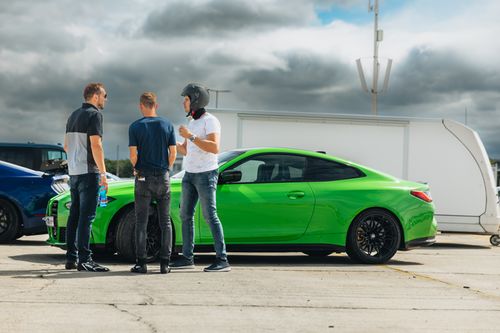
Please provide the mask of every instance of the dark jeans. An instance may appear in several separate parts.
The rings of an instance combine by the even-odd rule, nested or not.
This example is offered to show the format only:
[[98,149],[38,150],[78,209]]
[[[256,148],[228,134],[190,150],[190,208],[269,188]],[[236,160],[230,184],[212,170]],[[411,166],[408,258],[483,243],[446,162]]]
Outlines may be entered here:
[[135,182],[135,203],[136,225],[135,231],[136,253],[137,260],[145,260],[147,256],[146,242],[147,236],[147,227],[149,216],[149,211],[152,199],[156,201],[157,205],[160,230],[161,230],[160,241],[160,259],[169,260],[171,255],[172,231],[170,217],[170,185],[168,172],[162,176],[154,176],[136,177]]
[[183,256],[189,259],[193,259],[194,243],[194,215],[197,202],[200,201],[203,216],[210,227],[212,235],[214,239],[214,247],[216,252],[216,256],[222,259],[227,259],[223,228],[216,211],[216,194],[218,178],[218,170],[216,169],[211,171],[198,173],[193,173],[185,172],[182,182],[182,193],[181,208],[180,212],[182,223],[183,244],[182,251]]
[[79,262],[85,262],[91,260],[90,240],[91,228],[92,223],[95,217],[98,200],[99,180],[99,175],[95,173],[91,173],[73,176],[70,176],[70,182],[71,204],[67,225],[66,233],[67,251],[66,257],[68,261],[76,261],[78,257]]

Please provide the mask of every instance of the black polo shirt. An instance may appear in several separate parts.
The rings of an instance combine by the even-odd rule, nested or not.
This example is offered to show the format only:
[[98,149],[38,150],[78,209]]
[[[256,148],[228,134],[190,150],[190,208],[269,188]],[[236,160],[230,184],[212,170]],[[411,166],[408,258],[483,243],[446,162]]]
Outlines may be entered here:
[[102,114],[94,105],[87,103],[83,103],[81,108],[74,111],[68,119],[66,127],[66,140],[68,148],[68,167],[69,175],[78,175],[90,173],[98,173],[99,170],[93,157],[90,140],[90,136],[98,135],[102,138],[103,132],[102,126],[103,122]]

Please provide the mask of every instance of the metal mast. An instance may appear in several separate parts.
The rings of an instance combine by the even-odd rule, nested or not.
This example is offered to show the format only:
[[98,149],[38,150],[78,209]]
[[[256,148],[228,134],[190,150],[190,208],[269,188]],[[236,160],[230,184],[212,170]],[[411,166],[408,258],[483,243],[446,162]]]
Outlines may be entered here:
[[378,0],[374,0],[374,6],[371,5],[371,0],[369,0],[369,10],[374,12],[374,42],[373,65],[373,73],[371,94],[372,96],[372,103],[371,107],[373,115],[377,115],[377,104],[378,82],[378,77],[380,65],[378,59],[378,45],[379,41],[382,41],[383,35],[383,31],[378,29],[378,15],[379,11]]
[[379,0],[374,0],[373,6],[371,0],[368,0],[368,6],[369,12],[374,11],[374,39],[373,43],[374,47],[373,58],[373,65],[372,86],[370,90],[368,90],[360,58],[356,60],[358,72],[363,90],[371,94],[371,109],[373,114],[377,116],[377,100],[378,94],[386,91],[388,86],[389,77],[392,64],[392,59],[388,59],[385,75],[383,88],[379,92],[378,86],[378,82],[380,70],[380,64],[378,54],[378,48],[379,44],[383,39],[383,30],[379,29],[378,28]]

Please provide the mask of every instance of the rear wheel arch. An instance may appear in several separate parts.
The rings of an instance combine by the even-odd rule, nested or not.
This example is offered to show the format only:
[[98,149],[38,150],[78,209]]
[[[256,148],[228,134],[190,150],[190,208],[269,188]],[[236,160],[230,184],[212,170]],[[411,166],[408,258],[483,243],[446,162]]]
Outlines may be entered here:
[[[347,231],[346,240],[346,251],[350,258],[356,262],[361,262],[369,264],[381,264],[391,259],[394,254],[404,246],[404,233],[401,221],[397,215],[388,209],[380,207],[370,207],[359,212],[352,220]],[[352,229],[355,227],[361,227],[356,231]],[[390,240],[396,236],[395,242]],[[362,232],[355,236],[355,232]],[[374,250],[375,256],[371,255]],[[368,238],[366,232],[368,232]]]
[[[386,212],[394,217],[398,223],[398,227],[401,239],[399,247],[399,249],[404,249],[405,247],[405,237],[403,228],[400,217],[392,211],[386,208],[380,207],[371,207],[362,210],[351,219],[351,222],[355,220],[359,216],[364,213],[371,210],[382,210]],[[346,236],[346,241],[352,226],[352,222],[348,229]]]

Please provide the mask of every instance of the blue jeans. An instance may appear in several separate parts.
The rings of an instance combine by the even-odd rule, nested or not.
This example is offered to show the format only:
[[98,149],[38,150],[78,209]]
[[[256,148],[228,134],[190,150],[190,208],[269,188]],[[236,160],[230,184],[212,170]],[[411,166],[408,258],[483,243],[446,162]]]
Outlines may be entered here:
[[78,261],[82,263],[91,260],[90,240],[91,226],[96,214],[96,209],[98,201],[99,179],[99,175],[94,173],[70,176],[70,182],[71,204],[70,211],[67,223],[66,235],[67,251],[66,256],[68,261]]
[[214,245],[217,257],[223,259],[227,259],[223,230],[222,225],[217,215],[216,206],[216,193],[218,178],[218,169],[200,173],[193,173],[185,172],[182,182],[182,191],[181,210],[180,212],[182,223],[183,246],[182,251],[183,256],[189,259],[193,259],[194,243],[194,216],[196,204],[199,198],[203,215],[211,230],[212,235],[214,239]]
[[[170,217],[170,190],[169,173],[164,174],[166,175],[154,176],[136,177],[135,182],[135,205],[136,225],[135,229],[136,257],[139,261],[147,259],[147,228],[152,200],[155,200],[157,204],[156,208],[158,212],[159,225],[161,231],[159,236],[160,244],[160,259],[165,260],[169,260],[171,255],[172,233]],[[149,235],[153,240],[157,240],[158,235]]]

